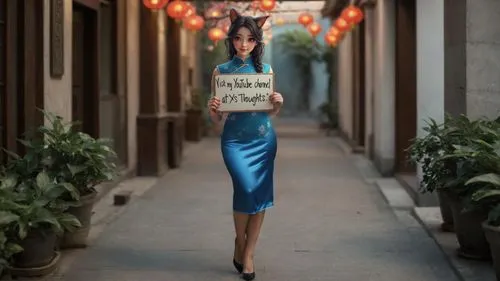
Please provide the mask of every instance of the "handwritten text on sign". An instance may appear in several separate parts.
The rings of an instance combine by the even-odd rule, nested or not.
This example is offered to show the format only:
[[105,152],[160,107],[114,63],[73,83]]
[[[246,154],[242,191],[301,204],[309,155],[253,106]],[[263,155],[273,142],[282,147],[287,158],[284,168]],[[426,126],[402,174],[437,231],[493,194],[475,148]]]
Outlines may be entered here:
[[271,110],[273,106],[270,100],[270,96],[274,91],[274,78],[273,74],[262,74],[220,74],[215,76],[214,87],[215,85],[215,96],[219,97],[221,101],[220,111],[262,111]]

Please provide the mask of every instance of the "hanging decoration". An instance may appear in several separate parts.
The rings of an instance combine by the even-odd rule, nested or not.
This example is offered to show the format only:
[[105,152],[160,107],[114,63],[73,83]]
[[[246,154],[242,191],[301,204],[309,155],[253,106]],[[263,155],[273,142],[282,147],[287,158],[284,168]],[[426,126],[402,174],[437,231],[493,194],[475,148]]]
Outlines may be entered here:
[[186,7],[186,11],[184,17],[185,18],[189,17],[196,14],[196,7],[192,5],[193,4],[189,2],[185,2]]
[[332,36],[340,37],[341,33],[342,34],[336,26],[332,26],[332,28],[331,26],[327,33],[330,34],[334,35]]
[[356,25],[360,23],[363,19],[364,17],[362,10],[354,5],[351,5],[346,8],[345,8],[341,14],[341,17],[346,20],[348,24],[352,25]]
[[254,15],[256,14],[260,7],[260,0],[256,0],[252,1],[252,2],[250,6],[250,10],[251,9]]
[[181,0],[174,0],[169,3],[167,7],[167,12],[168,16],[169,16],[177,21],[179,21],[183,18],[184,18],[188,9],[187,10],[186,2],[185,2]]
[[214,46],[218,44],[216,43],[225,37],[225,32],[224,34],[223,30],[218,27],[212,27],[208,32],[208,36],[210,40],[214,42]]
[[310,34],[314,37],[315,37],[320,33],[322,29],[320,24],[315,22],[308,25],[307,28]]
[[280,17],[276,19],[275,22],[276,25],[280,26],[285,24],[285,20],[281,17]]
[[304,26],[305,27],[306,27],[313,22],[314,18],[313,17],[310,13],[306,12],[302,13],[301,13],[298,18],[298,22]]
[[158,10],[163,9],[168,2],[168,0],[143,0],[143,4],[149,9],[154,10]]
[[325,36],[324,40],[329,46],[334,47],[338,44],[339,39],[340,38],[330,33],[326,33]]
[[344,18],[340,17],[335,21],[334,26],[335,27],[339,30],[340,33],[343,33],[349,30],[350,30],[351,26]]
[[195,14],[184,18],[184,28],[191,31],[196,32],[200,30],[204,27],[205,22],[203,18],[203,17],[200,16]]
[[271,11],[275,8],[276,4],[276,0],[261,0],[260,3],[260,9],[263,11],[267,11],[267,12]]

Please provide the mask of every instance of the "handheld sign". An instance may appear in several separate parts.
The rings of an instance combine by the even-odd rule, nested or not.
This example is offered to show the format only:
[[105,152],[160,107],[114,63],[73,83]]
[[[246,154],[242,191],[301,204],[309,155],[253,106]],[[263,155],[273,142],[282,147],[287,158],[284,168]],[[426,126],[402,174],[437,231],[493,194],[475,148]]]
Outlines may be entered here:
[[272,110],[273,106],[270,100],[270,96],[274,91],[274,73],[269,73],[265,74],[261,73],[242,74],[219,74],[214,77],[215,96],[220,98],[221,102],[219,110],[223,112],[248,111],[265,111]]

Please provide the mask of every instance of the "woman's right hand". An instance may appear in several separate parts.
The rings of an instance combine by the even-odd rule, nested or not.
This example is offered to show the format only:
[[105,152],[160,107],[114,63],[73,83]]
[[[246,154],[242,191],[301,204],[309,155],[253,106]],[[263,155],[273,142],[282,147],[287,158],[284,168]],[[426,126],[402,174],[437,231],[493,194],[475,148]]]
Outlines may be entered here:
[[218,110],[220,106],[221,103],[219,97],[213,97],[209,100],[208,105],[208,107],[211,113],[218,114]]

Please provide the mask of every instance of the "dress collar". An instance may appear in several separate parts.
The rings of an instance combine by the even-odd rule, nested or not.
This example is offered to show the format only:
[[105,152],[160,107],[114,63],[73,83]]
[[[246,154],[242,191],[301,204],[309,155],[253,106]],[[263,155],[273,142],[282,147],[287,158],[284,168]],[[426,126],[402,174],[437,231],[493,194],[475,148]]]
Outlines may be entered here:
[[252,56],[249,56],[244,60],[241,58],[235,55],[236,56],[233,56],[232,62],[237,65],[246,64],[252,64],[253,62],[252,58],[250,57]]

